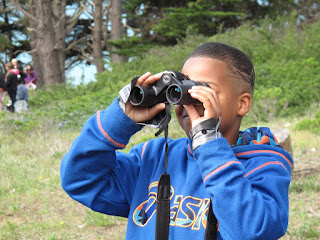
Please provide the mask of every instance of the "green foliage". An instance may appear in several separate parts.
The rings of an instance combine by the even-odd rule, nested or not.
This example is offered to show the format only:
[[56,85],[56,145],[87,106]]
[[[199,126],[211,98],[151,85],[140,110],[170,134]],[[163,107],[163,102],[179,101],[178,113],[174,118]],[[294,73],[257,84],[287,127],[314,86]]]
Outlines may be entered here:
[[[320,27],[320,21],[300,27],[296,26],[296,17],[294,13],[288,18],[280,18],[276,20],[265,19],[253,27],[248,23],[240,27],[209,38],[204,36],[198,35],[190,29],[185,39],[174,46],[158,46],[150,49],[139,56],[131,58],[129,62],[112,65],[109,70],[97,75],[97,81],[75,87],[68,85],[57,85],[44,89],[40,89],[31,94],[30,101],[30,113],[12,115],[1,113],[0,118],[1,128],[5,126],[6,131],[13,129],[27,132],[39,126],[39,121],[45,121],[49,125],[58,126],[60,130],[71,128],[79,129],[86,120],[97,111],[106,108],[118,94],[119,90],[125,85],[130,83],[131,79],[148,71],[152,74],[166,70],[180,70],[189,54],[198,46],[209,41],[219,41],[237,47],[247,53],[254,64],[256,72],[256,82],[252,109],[249,114],[250,122],[263,121],[269,121],[278,117],[300,116],[309,111],[311,105],[320,102],[320,63],[317,59],[320,59],[320,37],[319,33]],[[315,119],[306,119],[297,125],[298,129],[305,129],[315,132],[319,132],[319,118],[317,114]]]
[[[288,18],[282,18],[275,20],[266,19],[260,22],[258,26],[252,26],[248,23],[236,29],[230,30],[224,34],[216,35],[210,39],[214,41],[220,41],[235,46],[247,53],[254,63],[256,74],[256,79],[253,110],[256,119],[260,120],[269,121],[274,117],[295,115],[304,113],[311,103],[320,102],[320,96],[320,62],[318,61],[320,54],[318,50],[320,46],[320,35],[318,34],[320,27],[320,21],[307,25],[302,28],[297,26],[295,12]],[[271,103],[268,106],[267,102]],[[272,114],[269,114],[271,110]]]
[[313,119],[305,119],[301,121],[296,125],[296,129],[299,130],[307,130],[315,134],[320,135],[320,111],[319,111],[315,113],[315,118]]
[[111,41],[112,40],[108,41],[108,46],[113,46],[117,49],[113,51],[109,51],[109,53],[115,53],[121,55],[123,55],[129,57],[136,56],[140,56],[142,55],[152,47],[156,45],[143,40],[141,37],[135,36],[127,36],[124,38]]
[[6,48],[10,46],[10,45],[7,40],[5,36],[4,35],[0,35],[0,51],[4,51]]
[[209,36],[214,34],[217,32],[216,19],[221,18],[233,16],[234,17],[243,17],[247,15],[241,13],[235,12],[217,11],[215,6],[214,1],[208,0],[203,1],[189,2],[186,7],[182,7],[168,8],[165,9],[166,13],[164,18],[160,19],[158,23],[152,26],[152,30],[157,34],[165,38],[167,42],[173,42],[186,36],[188,29],[192,29],[195,33],[199,34],[203,34]]

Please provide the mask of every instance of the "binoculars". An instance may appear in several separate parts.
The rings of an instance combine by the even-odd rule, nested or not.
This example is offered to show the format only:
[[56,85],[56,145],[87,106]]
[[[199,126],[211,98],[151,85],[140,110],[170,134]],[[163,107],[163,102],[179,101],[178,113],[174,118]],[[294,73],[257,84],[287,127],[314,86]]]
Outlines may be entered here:
[[200,102],[196,99],[192,98],[188,92],[188,90],[194,86],[200,85],[209,87],[209,85],[205,83],[200,82],[191,80],[188,77],[181,73],[176,71],[170,71],[163,74],[161,78],[151,86],[146,87],[138,86],[133,87],[130,93],[129,99],[132,105],[137,106],[146,107],[150,107],[162,102],[164,103],[168,102],[174,105],[183,105],[196,104]]

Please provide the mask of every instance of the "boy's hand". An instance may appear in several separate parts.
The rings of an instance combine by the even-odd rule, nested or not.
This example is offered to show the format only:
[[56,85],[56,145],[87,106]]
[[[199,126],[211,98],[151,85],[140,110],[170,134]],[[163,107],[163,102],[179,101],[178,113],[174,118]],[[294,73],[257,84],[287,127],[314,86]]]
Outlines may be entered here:
[[[129,102],[131,101],[127,101],[125,105],[125,114],[129,117],[135,122],[139,123],[140,122],[145,122],[150,120],[155,117],[158,113],[165,109],[165,105],[164,103],[160,103],[151,107],[138,107],[134,106]],[[138,78],[136,85],[139,86],[150,86],[160,79],[164,72],[153,75],[152,76],[150,72],[148,72]]]
[[189,116],[190,120],[192,123],[192,128],[194,127],[201,122],[212,118],[214,117],[218,122],[218,120],[222,113],[222,109],[220,103],[219,98],[216,92],[216,91],[209,87],[201,86],[194,86],[188,91],[191,96],[199,101],[204,105],[199,108],[192,105],[184,105],[185,108]]

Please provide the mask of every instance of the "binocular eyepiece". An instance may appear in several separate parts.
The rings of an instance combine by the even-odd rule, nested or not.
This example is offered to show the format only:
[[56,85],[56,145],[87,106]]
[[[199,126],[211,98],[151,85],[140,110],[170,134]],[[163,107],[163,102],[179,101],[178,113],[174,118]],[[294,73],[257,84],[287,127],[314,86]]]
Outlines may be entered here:
[[181,73],[176,71],[171,71],[163,74],[161,78],[151,86],[145,87],[140,86],[136,86],[131,90],[129,99],[131,103],[136,106],[146,107],[150,107],[159,103],[166,102],[175,105],[182,105],[195,104],[200,102],[196,99],[192,98],[188,92],[188,90],[194,86],[200,85],[205,86],[209,86],[205,83],[191,80],[188,77]]

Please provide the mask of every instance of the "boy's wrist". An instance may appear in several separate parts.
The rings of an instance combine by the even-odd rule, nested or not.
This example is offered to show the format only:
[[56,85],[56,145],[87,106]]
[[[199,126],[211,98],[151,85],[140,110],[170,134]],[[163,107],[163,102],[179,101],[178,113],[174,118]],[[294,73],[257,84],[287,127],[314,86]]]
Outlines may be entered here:
[[118,103],[123,112],[125,113],[125,105],[129,98],[131,89],[131,84],[128,84],[119,91],[118,99]]
[[222,137],[222,135],[220,132],[220,127],[221,119],[220,117],[218,123],[215,118],[211,118],[201,122],[191,129],[190,134],[191,140],[192,138],[192,143],[193,151],[197,149],[200,146],[214,139]]

